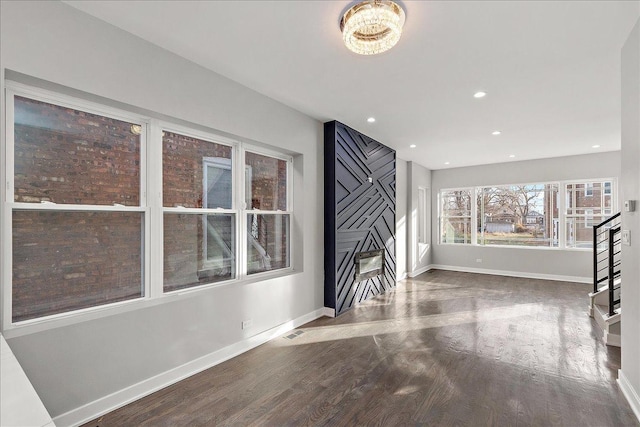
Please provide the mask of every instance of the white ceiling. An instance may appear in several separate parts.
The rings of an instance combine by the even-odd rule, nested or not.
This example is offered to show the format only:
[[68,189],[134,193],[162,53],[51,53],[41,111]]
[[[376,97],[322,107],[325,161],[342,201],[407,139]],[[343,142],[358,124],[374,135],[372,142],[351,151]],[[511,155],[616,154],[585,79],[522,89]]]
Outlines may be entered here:
[[[398,157],[435,169],[606,151],[620,150],[620,49],[640,14],[640,1],[401,1],[407,16],[403,37],[394,49],[378,56],[361,57],[343,47],[339,25],[340,14],[353,2],[341,1],[66,1],[66,3],[290,106],[321,121],[338,120],[397,150]],[[481,100],[471,95],[481,89],[489,94]],[[370,115],[376,118],[374,125],[365,122]],[[495,130],[503,131],[498,137],[491,134]]]

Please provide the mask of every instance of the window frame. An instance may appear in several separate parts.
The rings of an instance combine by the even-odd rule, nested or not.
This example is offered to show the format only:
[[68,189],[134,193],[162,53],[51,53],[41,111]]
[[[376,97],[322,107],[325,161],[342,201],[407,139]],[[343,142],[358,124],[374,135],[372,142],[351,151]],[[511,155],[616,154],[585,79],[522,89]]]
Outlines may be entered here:
[[[457,245],[502,248],[508,248],[536,250],[591,251],[592,248],[573,247],[567,245],[566,226],[567,218],[576,216],[567,214],[567,186],[571,184],[583,184],[597,182],[611,182],[611,192],[605,195],[611,197],[611,208],[602,207],[602,216],[611,216],[614,212],[619,211],[618,178],[614,177],[583,179],[574,179],[523,183],[482,185],[471,187],[442,188],[438,190],[437,196],[438,204],[438,245]],[[477,230],[480,225],[477,218],[478,208],[476,200],[483,188],[493,187],[524,186],[528,185],[557,185],[558,201],[556,208],[558,212],[558,246],[538,246],[498,245],[494,244],[488,245],[478,243],[479,234]],[[442,196],[443,192],[461,191],[462,190],[473,190],[476,199],[472,200],[471,209],[471,217],[472,237],[470,243],[448,243],[442,241]],[[602,200],[604,201],[604,191],[602,191]]]
[[[242,264],[243,278],[267,278],[271,276],[278,276],[280,272],[285,273],[294,271],[293,264],[293,257],[294,251],[293,244],[294,240],[292,234],[294,214],[293,209],[293,157],[270,149],[249,144],[244,144],[240,151],[240,155],[239,164],[243,166],[243,171],[241,175],[243,192],[240,201],[241,220],[240,224],[245,234],[248,227],[247,216],[251,214],[262,215],[289,215],[289,244],[287,257],[289,265],[288,267],[249,274],[247,273],[248,261],[248,239],[243,238],[241,244]],[[281,160],[286,161],[286,172],[287,176],[286,181],[287,186],[286,197],[286,210],[272,210],[250,209],[246,203],[246,193],[251,187],[251,183],[246,180],[247,175],[244,169],[246,165],[245,153],[248,152]],[[247,236],[241,233],[237,233],[240,238]]]
[[[475,224],[475,230],[478,232],[474,242],[477,246],[496,247],[522,248],[537,249],[543,249],[550,248],[557,249],[560,245],[560,238],[558,241],[558,245],[554,247],[553,231],[549,239],[549,245],[505,245],[480,243],[480,239],[485,239],[484,223],[482,219],[480,222]],[[476,200],[479,195],[484,196],[486,188],[498,188],[521,187],[542,187],[542,192],[546,192],[550,187],[552,195],[554,185],[557,193],[560,193],[559,182],[539,182],[537,183],[513,184],[487,185],[476,187]],[[554,230],[553,223],[553,208],[557,209],[559,214],[560,210],[559,206],[552,205],[551,221],[552,220],[551,230]],[[476,230],[482,228],[481,232]],[[542,207],[546,210],[546,205]],[[478,216],[475,216],[477,222]],[[481,218],[485,218],[483,214]],[[536,222],[531,224],[538,224]]]
[[[223,136],[221,132],[193,124],[179,125],[172,121],[134,112],[136,107],[123,106],[115,101],[108,101],[104,104],[86,100],[92,95],[69,95],[64,91],[53,91],[16,82],[5,80],[4,140],[0,145],[6,155],[2,162],[3,173],[0,182],[5,190],[2,199],[2,235],[5,242],[2,259],[3,270],[0,276],[0,295],[2,310],[0,329],[6,337],[17,337],[62,326],[71,325],[120,313],[132,311],[186,298],[194,292],[203,292],[216,287],[241,285],[288,275],[295,271],[295,245],[299,238],[295,232],[293,156],[284,150],[266,148],[259,144]],[[142,271],[141,296],[137,298],[68,311],[16,322],[12,321],[13,231],[13,210],[139,212],[144,223],[141,231]],[[14,114],[15,96],[20,96],[42,102],[140,125],[139,204],[135,206],[66,204],[15,202]],[[235,215],[235,278],[164,292],[164,231],[164,212],[182,214],[231,213]],[[232,189],[232,209],[212,209],[169,207],[163,207],[163,130],[231,147]],[[287,211],[255,211],[261,214],[289,215],[288,242],[288,267],[246,275],[246,213],[250,212],[243,206],[246,181],[243,155],[246,151],[286,161]]]
[[[238,185],[237,171],[233,170],[237,163],[239,142],[232,139],[223,137],[214,133],[199,130],[167,121],[157,121],[159,136],[157,144],[159,153],[159,205],[162,213],[160,222],[162,226],[156,229],[155,233],[158,238],[156,264],[161,266],[160,271],[164,271],[164,214],[206,215],[201,219],[206,222],[208,214],[230,214],[235,215],[235,247],[238,252],[239,216],[238,202],[239,198],[237,191]],[[164,132],[169,132],[207,142],[231,147],[232,193],[231,208],[206,208],[203,196],[203,208],[197,208],[174,206],[164,206],[164,174],[163,143]],[[161,295],[183,294],[188,292],[215,287],[237,282],[240,280],[239,272],[239,258],[237,252],[233,271],[234,275],[231,279],[208,283],[204,283],[168,291],[164,291],[164,276],[160,275],[157,285],[158,289],[157,293]],[[206,233],[203,233],[203,246],[207,241]],[[203,184],[206,175],[203,171]],[[204,265],[206,267],[206,260],[202,260]],[[203,157],[201,164],[205,165]]]
[[[145,178],[147,173],[147,151],[149,131],[149,118],[141,115],[48,90],[33,87],[7,80],[5,86],[5,174],[2,179],[5,190],[3,236],[5,242],[4,263],[2,282],[2,330],[6,331],[18,328],[105,310],[115,307],[130,305],[149,299],[151,284],[149,272],[150,268],[150,213],[147,203],[147,183]],[[141,243],[143,254],[141,266],[142,274],[140,297],[72,310],[15,322],[13,319],[13,213],[18,210],[35,211],[80,212],[137,212],[142,214],[143,225]],[[108,205],[15,202],[15,192],[15,101],[16,96],[75,110],[141,125],[140,144],[139,185],[139,204],[135,206],[127,206],[116,204]]]
[[[445,245],[463,245],[474,244],[477,239],[477,228],[474,223],[474,216],[477,215],[477,208],[476,204],[477,196],[477,187],[458,187],[456,188],[442,189],[438,191],[438,243]],[[442,242],[443,230],[442,228],[443,224],[442,222],[445,217],[443,214],[443,204],[442,193],[447,192],[451,193],[456,191],[469,191],[470,203],[469,216],[462,216],[458,215],[454,216],[446,216],[446,218],[462,218],[464,219],[469,218],[469,224],[471,233],[469,243],[464,242],[460,243],[452,242]]]

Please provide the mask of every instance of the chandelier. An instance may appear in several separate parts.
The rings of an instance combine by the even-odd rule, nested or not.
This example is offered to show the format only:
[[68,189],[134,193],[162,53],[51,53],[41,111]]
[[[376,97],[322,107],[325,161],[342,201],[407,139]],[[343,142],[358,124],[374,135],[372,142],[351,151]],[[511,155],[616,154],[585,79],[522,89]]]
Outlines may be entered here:
[[389,50],[399,41],[405,19],[405,12],[399,5],[392,1],[378,0],[367,0],[359,3],[350,8],[342,17],[340,25],[346,47],[357,54],[366,55],[373,55]]

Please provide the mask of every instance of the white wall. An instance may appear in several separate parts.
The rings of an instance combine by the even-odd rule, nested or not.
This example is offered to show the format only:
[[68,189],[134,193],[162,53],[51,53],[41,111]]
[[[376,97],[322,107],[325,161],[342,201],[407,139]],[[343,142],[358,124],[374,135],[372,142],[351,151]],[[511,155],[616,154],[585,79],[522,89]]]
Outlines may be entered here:
[[640,19],[632,31],[622,50],[622,92],[622,163],[621,196],[623,200],[636,200],[636,212],[622,212],[622,228],[631,231],[631,246],[622,246],[622,286],[621,303],[622,309],[621,336],[622,368],[619,374],[619,380],[621,387],[640,421],[640,348],[640,333],[638,328],[640,322],[640,243],[640,180]]
[[[414,162],[408,162],[408,196],[407,217],[408,221],[407,236],[407,248],[408,264],[407,269],[409,277],[414,277],[423,272],[427,271],[431,263],[432,253],[431,239],[427,239],[427,243],[420,243],[418,240],[418,192],[420,187],[426,190],[427,198],[431,191],[432,183],[430,170]],[[430,225],[431,219],[431,210],[427,209],[427,221]]]
[[401,280],[407,277],[407,208],[408,204],[407,197],[407,162],[400,159],[396,159],[396,280]]
[[432,223],[433,263],[435,267],[459,269],[465,271],[479,271],[520,275],[528,277],[553,278],[571,280],[589,281],[592,274],[592,252],[582,250],[551,250],[528,248],[474,246],[470,245],[446,245],[438,244],[439,236],[437,204],[437,195],[440,189],[487,185],[520,184],[560,180],[620,177],[620,152],[607,152],[605,153],[505,163],[500,164],[438,170],[432,172],[432,205],[433,219]]
[[[232,348],[250,337],[295,319],[310,319],[323,307],[323,235],[322,124],[275,101],[59,2],[4,2],[0,4],[0,66],[2,83],[9,70],[160,114],[299,153],[295,166],[296,222],[292,225],[303,237],[296,248],[298,272],[272,280],[216,288],[167,299],[159,304],[141,304],[137,310],[111,314],[78,323],[62,322],[50,329],[33,329],[31,333],[4,331],[8,342],[53,418],[187,363],[196,362],[218,350]],[[116,401],[110,398],[101,403],[67,415],[63,420],[68,423]],[[240,320],[253,318],[253,329],[242,331]],[[4,106],[3,89],[0,104]]]

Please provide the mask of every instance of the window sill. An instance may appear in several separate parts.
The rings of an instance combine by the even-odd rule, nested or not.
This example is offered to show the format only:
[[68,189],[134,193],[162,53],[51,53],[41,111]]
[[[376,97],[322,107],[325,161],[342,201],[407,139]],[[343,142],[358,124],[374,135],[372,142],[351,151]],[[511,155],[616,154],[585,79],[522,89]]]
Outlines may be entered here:
[[550,251],[558,251],[581,252],[591,252],[593,248],[567,248],[535,246],[511,245],[488,245],[465,243],[438,243],[439,246],[452,246],[450,247],[458,246],[465,247],[484,248],[507,249],[537,250]]

